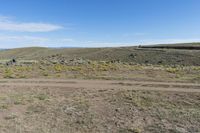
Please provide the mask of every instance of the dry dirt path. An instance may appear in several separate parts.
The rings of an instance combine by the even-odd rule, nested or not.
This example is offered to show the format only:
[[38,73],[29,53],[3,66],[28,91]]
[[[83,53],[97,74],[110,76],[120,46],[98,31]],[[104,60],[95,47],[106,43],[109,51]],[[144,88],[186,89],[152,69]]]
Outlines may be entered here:
[[134,81],[126,80],[128,81],[122,80],[124,81],[110,80],[90,80],[70,79],[66,80],[58,79],[0,79],[0,87],[16,86],[17,87],[54,87],[69,88],[74,89],[78,88],[97,89],[122,89],[141,90],[145,90],[164,91],[168,91],[187,92],[200,92],[200,84],[184,83],[159,82],[139,81]]

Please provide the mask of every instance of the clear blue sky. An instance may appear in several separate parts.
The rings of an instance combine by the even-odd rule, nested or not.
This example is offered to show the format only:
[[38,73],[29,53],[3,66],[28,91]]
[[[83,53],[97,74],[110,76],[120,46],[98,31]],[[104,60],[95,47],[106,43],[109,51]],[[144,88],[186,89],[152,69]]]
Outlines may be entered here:
[[150,44],[157,43],[194,42],[200,41],[200,0],[0,0],[0,47],[3,48],[19,47],[38,46],[60,47],[62,46],[85,47],[123,46],[128,45]]

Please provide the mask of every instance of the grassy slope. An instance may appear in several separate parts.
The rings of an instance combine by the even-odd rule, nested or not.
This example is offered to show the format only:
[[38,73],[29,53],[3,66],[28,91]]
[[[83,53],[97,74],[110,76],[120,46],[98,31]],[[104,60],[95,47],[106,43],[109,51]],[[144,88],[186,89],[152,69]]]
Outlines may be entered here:
[[[30,48],[21,48],[8,50],[4,51],[0,51],[0,59],[9,59],[13,58],[30,59],[34,59],[49,58],[47,57],[52,55],[59,54],[60,54],[68,59],[77,58],[81,57],[82,58],[93,60],[119,60],[123,62],[130,62],[154,64],[175,65],[173,64],[186,65],[200,65],[200,51],[196,50],[191,50],[159,49],[137,49],[137,47],[133,47],[113,48],[72,48],[54,49],[46,48],[32,47]],[[180,46],[182,44],[175,44]],[[197,45],[197,43],[196,43],[193,45]],[[188,44],[184,44],[183,44],[184,46]],[[191,43],[187,45],[192,45]]]

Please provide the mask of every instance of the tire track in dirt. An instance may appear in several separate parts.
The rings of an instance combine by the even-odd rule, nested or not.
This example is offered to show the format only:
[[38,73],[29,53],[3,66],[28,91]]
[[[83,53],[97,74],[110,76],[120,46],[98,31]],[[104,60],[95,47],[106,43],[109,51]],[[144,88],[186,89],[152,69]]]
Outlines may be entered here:
[[0,80],[0,87],[16,86],[35,87],[51,87],[70,88],[74,88],[74,89],[78,88],[95,89],[123,89],[140,90],[169,91],[188,92],[200,92],[200,84],[184,83],[159,82],[139,81],[129,81],[105,80],[87,80],[71,79],[67,80],[57,79],[4,79]]

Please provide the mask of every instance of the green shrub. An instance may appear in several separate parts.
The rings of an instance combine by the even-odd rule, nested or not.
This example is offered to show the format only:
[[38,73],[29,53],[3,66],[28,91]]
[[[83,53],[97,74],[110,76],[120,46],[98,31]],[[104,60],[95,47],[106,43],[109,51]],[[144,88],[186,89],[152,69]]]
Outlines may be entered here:
[[14,78],[13,72],[9,69],[6,69],[4,74],[4,78]]
[[173,68],[171,67],[166,69],[167,72],[175,74],[179,72],[179,69],[177,68]]

